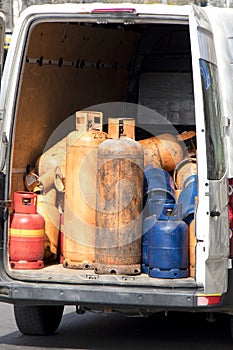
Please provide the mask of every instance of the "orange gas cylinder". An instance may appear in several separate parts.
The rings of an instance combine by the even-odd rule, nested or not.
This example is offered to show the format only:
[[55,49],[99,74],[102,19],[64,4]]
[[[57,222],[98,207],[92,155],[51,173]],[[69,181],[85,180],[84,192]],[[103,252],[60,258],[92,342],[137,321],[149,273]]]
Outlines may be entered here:
[[179,142],[175,136],[167,133],[168,134],[163,134],[139,141],[139,142],[144,148],[144,166],[152,164],[156,167],[160,167],[169,172],[173,171],[178,163],[183,159],[183,151],[181,146]]
[[177,138],[181,143],[183,150],[184,156],[187,157],[196,157],[196,132],[193,130],[189,130],[191,131],[185,131],[177,136]]
[[196,244],[195,227],[195,223],[193,219],[189,225],[189,251],[190,269],[190,277],[195,277],[195,266],[196,260],[195,256]]
[[98,130],[89,130],[67,148],[66,169],[65,195],[64,214],[64,240],[63,244],[64,266],[83,269],[93,268],[94,258],[95,230],[96,210],[96,183],[97,161],[97,152],[99,144],[103,142],[107,138],[107,134]]
[[135,119],[133,118],[108,118],[108,137],[112,139],[118,139],[119,137],[119,126],[121,125],[122,130],[124,131],[124,135],[132,139],[135,139]]
[[38,269],[44,267],[43,259],[44,251],[45,227],[45,222],[43,217],[37,213],[37,195],[31,192],[14,192],[14,211],[10,218],[10,229],[9,246],[10,266],[14,269]]
[[48,149],[41,155],[37,161],[35,169],[39,176],[39,180],[43,188],[43,192],[46,193],[55,186],[58,192],[64,192],[65,179],[66,161],[66,149],[77,141],[78,138],[82,135],[89,129],[95,129],[102,130],[102,125],[103,113],[96,111],[77,111],[75,114],[75,120],[76,128],[74,131],[70,132],[68,136],[62,139],[54,145]]
[[143,147],[137,142],[124,136],[117,140],[107,140],[100,145],[98,151],[97,197],[96,229],[95,252],[95,272],[101,274],[108,273],[113,274],[139,274],[141,270],[141,247],[142,225],[141,218],[142,214],[143,194]]

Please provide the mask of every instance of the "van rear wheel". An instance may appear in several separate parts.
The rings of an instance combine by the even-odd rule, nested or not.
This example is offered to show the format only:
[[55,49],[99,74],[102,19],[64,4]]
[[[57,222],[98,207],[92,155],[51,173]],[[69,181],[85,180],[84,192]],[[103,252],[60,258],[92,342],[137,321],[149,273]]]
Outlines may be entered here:
[[14,311],[16,323],[19,330],[22,334],[27,335],[49,335],[54,334],[58,327],[61,321],[63,313],[64,307],[63,305],[36,305],[31,306],[19,305],[14,305]]

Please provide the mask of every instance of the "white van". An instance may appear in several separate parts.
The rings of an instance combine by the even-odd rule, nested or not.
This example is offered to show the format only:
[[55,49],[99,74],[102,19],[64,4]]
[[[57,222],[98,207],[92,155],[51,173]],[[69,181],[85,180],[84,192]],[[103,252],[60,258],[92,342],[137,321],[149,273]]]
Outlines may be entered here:
[[[233,334],[233,286],[231,237],[233,201],[233,160],[232,156],[233,142],[233,9],[224,8],[125,3],[93,3],[89,4],[46,5],[29,7],[21,15],[14,30],[4,67],[1,83],[0,112],[1,156],[0,166],[1,210],[0,243],[0,301],[14,304],[16,321],[20,331],[25,334],[50,334],[55,332],[62,317],[64,305],[75,305],[79,314],[89,310],[109,310],[148,315],[160,311],[220,312],[229,314]],[[177,250],[193,261],[192,274],[189,261],[178,267],[184,274],[165,274],[174,267],[153,266],[156,251],[149,235],[148,253],[153,261],[143,268],[143,240],[146,232],[145,225],[146,216],[154,216],[155,224],[160,224],[160,218],[151,208],[146,215],[140,202],[137,208],[140,218],[133,227],[138,236],[126,244],[137,241],[137,257],[131,270],[126,268],[133,246],[128,249],[123,267],[118,269],[119,255],[106,261],[107,268],[97,269],[95,259],[105,264],[101,259],[102,251],[95,258],[97,233],[93,241],[85,243],[93,254],[92,263],[81,257],[77,241],[87,239],[82,224],[76,217],[81,210],[85,211],[85,201],[76,189],[77,175],[86,183],[88,198],[96,198],[97,186],[104,186],[105,195],[124,193],[126,201],[132,196],[126,180],[122,189],[113,190],[106,178],[97,180],[88,166],[96,167],[96,158],[87,157],[87,148],[96,148],[94,153],[108,150],[112,141],[118,141],[118,127],[124,128],[130,149],[141,149],[144,171],[151,169],[151,160],[145,139],[160,139],[162,143],[171,137],[165,145],[173,161],[173,167],[164,167],[172,180],[175,206],[184,187],[177,186],[175,175],[180,167],[180,162],[195,158],[195,167],[191,170],[195,176],[196,193],[192,201],[193,245],[191,250],[190,222],[185,224],[186,244]],[[16,210],[15,194],[22,196],[20,205],[28,203],[27,195],[36,194],[38,214]],[[105,230],[101,248],[106,248],[108,241],[114,239],[110,228]],[[40,226],[30,227],[33,215],[44,218]],[[143,184],[139,175],[137,200],[142,202]],[[94,133],[91,145],[83,136],[85,132]],[[69,216],[69,198],[72,202],[74,214]],[[44,249],[38,259],[36,250],[41,248],[41,240]],[[81,159],[80,146],[85,148],[85,157]],[[178,147],[173,154],[170,148],[172,143]],[[32,324],[29,318],[37,315],[36,323]],[[124,176],[130,172],[125,161]],[[113,170],[111,182],[118,177]],[[157,167],[161,169],[166,162],[161,161]],[[88,223],[95,230],[99,224]],[[88,220],[92,217],[93,212],[88,212]],[[165,253],[165,266],[169,258]],[[125,236],[117,234],[124,242]],[[159,274],[150,273],[154,268]],[[133,233],[127,230],[127,238]],[[104,150],[104,142],[109,142]],[[97,211],[94,206],[94,219]],[[36,236],[40,243],[34,241]]]

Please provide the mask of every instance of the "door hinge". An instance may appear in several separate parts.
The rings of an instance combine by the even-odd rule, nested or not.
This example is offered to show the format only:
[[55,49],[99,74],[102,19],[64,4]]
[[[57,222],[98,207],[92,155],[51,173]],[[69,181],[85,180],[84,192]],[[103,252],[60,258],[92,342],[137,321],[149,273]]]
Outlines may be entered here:
[[4,168],[6,160],[6,156],[8,147],[8,141],[6,133],[7,132],[3,132],[2,137],[2,143],[3,145],[2,154],[0,166],[0,172],[2,172]]
[[0,121],[4,120],[3,119],[3,115],[5,111],[4,109],[0,109]]

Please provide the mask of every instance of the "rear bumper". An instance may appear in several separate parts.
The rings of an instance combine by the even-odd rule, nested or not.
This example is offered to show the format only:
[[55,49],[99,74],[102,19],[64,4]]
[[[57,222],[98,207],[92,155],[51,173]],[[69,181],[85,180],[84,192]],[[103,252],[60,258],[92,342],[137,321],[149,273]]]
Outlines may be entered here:
[[62,304],[66,305],[70,304],[88,306],[95,306],[119,308],[145,308],[149,310],[163,309],[164,310],[189,309],[191,311],[197,307],[197,302],[196,289],[182,289],[154,288],[130,287],[120,286],[86,285],[58,284],[19,282],[14,281],[6,284],[1,284],[0,291],[0,301],[11,303],[30,304]]
[[198,305],[198,295],[201,291],[196,288],[153,288],[105,285],[89,285],[42,283],[35,283],[16,281],[7,282],[9,283],[0,283],[0,301],[13,304],[38,305],[78,305],[85,308],[106,310],[111,309],[116,311],[122,309],[139,310],[143,310],[147,313],[152,313],[158,311],[177,311],[200,312],[212,312],[233,313],[233,300],[229,297],[231,293],[227,293],[223,295],[219,303],[215,305]]

